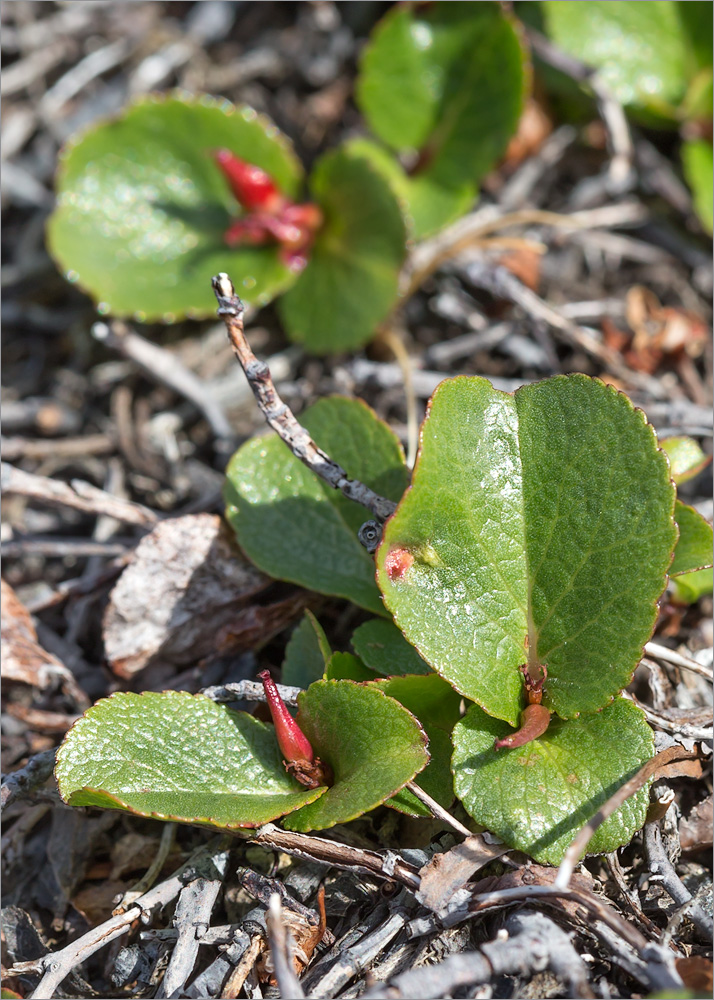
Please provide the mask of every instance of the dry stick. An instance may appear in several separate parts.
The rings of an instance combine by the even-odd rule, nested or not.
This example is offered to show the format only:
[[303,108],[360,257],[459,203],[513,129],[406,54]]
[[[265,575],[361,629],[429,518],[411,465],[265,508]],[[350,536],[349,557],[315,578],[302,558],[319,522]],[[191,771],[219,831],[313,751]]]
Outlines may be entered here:
[[[201,690],[203,695],[217,702],[253,701],[266,703],[266,696],[263,683],[255,681],[245,680],[240,682],[214,686]],[[289,705],[297,705],[297,697],[303,690],[302,688],[277,684],[277,689],[284,702]]]
[[648,642],[645,646],[645,652],[652,657],[672,664],[691,671],[705,678],[711,682],[714,680],[714,672],[711,667],[707,667],[694,659],[669,648],[653,642]]
[[651,874],[660,877],[659,883],[676,903],[680,906],[688,905],[687,917],[706,939],[710,941],[714,927],[712,917],[692,895],[680,879],[664,848],[659,823],[647,823],[644,829],[644,844]]
[[60,481],[25,472],[4,462],[1,465],[1,485],[4,492],[24,496],[45,505],[54,506],[69,507],[91,515],[104,515],[148,529],[153,528],[158,521],[158,515],[142,505],[118,498],[81,480],[73,480],[70,485]]
[[92,326],[92,335],[98,340],[131,360],[155,381],[167,386],[194,404],[205,417],[218,441],[226,451],[235,447],[236,437],[221,405],[212,397],[208,386],[181,362],[174,354],[162,347],[147,340],[120,322],[115,322],[110,325],[99,322]]
[[108,557],[121,556],[139,540],[126,538],[109,541],[99,541],[92,539],[32,536],[20,536],[0,542],[0,555],[10,558],[16,558],[34,554],[52,558],[64,558],[68,557],[79,558],[95,556]]
[[279,893],[273,893],[270,899],[266,921],[271,954],[274,973],[280,995],[285,1000],[303,1000],[305,995],[295,972],[293,962],[293,945],[290,934],[282,919],[281,902]]
[[653,757],[614,793],[582,828],[569,846],[561,863],[554,884],[556,889],[566,889],[576,865],[598,827],[628,799],[638,791],[666,765],[675,761],[697,758],[697,754],[686,750],[680,746],[674,746]]
[[434,816],[439,819],[448,824],[459,833],[468,838],[474,835],[466,826],[461,823],[413,781],[409,781],[405,787],[423,803],[427,806]]
[[44,973],[38,986],[31,995],[30,1000],[53,1000],[59,986],[74,967],[83,962],[101,948],[126,932],[132,923],[157,906],[164,906],[177,896],[187,881],[186,875],[200,862],[211,862],[213,858],[225,853],[222,847],[223,837],[212,841],[195,852],[187,862],[172,876],[144,895],[124,913],[113,917],[94,928],[59,951],[27,962],[17,963],[9,973],[17,975],[40,971]]
[[412,371],[412,361],[401,337],[391,326],[387,326],[380,331],[380,337],[392,352],[401,370],[403,378],[406,403],[407,429],[407,443],[406,464],[409,469],[413,468],[416,458],[418,446],[419,426],[416,396]]
[[210,918],[226,873],[229,853],[225,851],[212,859],[216,877],[198,877],[182,889],[177,904],[174,919],[174,924],[178,932],[178,937],[163,979],[155,995],[158,998],[172,998],[181,996],[186,982],[194,967],[202,938],[210,924]]
[[376,852],[341,844],[330,840],[283,830],[269,822],[258,830],[250,837],[251,842],[309,861],[377,876],[384,879],[397,881],[412,890],[419,889],[420,880],[417,869],[403,860],[399,855],[390,851],[383,855]]
[[366,485],[356,480],[349,479],[345,471],[319,448],[279,396],[272,381],[268,366],[255,357],[246,339],[243,324],[244,308],[227,273],[221,273],[211,280],[219,307],[217,313],[224,321],[232,347],[250,385],[259,407],[270,427],[275,430],[297,458],[333,488],[341,491],[343,495],[367,508],[379,523],[383,523],[396,509],[395,503],[377,494]]
[[250,945],[243,953],[238,963],[228,978],[220,994],[221,998],[233,998],[237,997],[244,983],[264,949],[265,941],[261,933],[255,933],[251,938]]
[[612,156],[608,169],[608,173],[612,189],[610,193],[619,193],[625,190],[632,175],[632,166],[634,158],[634,146],[623,108],[597,71],[556,47],[549,39],[532,29],[526,29],[526,33],[533,49],[545,62],[581,83],[587,83],[593,91],[602,117],[607,130],[611,148]]
[[3,778],[0,793],[0,808],[3,810],[12,803],[31,794],[34,790],[42,785],[52,775],[57,747],[55,747],[31,756],[24,767],[8,774]]

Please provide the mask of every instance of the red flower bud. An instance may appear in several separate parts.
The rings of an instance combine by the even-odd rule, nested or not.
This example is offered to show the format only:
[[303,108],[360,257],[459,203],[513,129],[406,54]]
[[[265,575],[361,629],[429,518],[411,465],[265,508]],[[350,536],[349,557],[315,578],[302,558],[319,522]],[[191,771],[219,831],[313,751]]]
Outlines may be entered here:
[[268,174],[258,167],[242,160],[226,149],[220,149],[214,152],[215,161],[228,181],[234,195],[244,209],[248,211],[264,211],[274,213],[282,208],[286,200]]
[[311,745],[289,712],[268,670],[264,670],[257,675],[263,684],[268,704],[274,725],[279,746],[284,758],[287,763],[302,761],[312,762],[314,758],[314,752]]

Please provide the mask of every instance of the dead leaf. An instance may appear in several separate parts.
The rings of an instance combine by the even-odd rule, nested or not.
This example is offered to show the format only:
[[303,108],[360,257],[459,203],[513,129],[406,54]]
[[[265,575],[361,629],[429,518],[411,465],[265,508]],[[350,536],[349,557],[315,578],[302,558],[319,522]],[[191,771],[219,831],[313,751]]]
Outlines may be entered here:
[[117,896],[124,894],[129,884],[119,880],[106,879],[98,883],[87,883],[72,897],[71,901],[74,906],[85,918],[91,926],[96,926],[106,920],[112,915],[114,902]]
[[714,966],[710,960],[700,955],[695,955],[675,959],[675,967],[687,988],[697,993],[701,993],[707,996],[712,995],[714,984],[713,970]]
[[3,579],[1,585],[1,622],[2,674],[3,680],[18,681],[43,690],[57,683],[58,676],[66,677],[68,673],[67,668],[55,657],[43,649],[37,641],[37,635],[30,614],[19,599],[11,586]]
[[706,849],[711,849],[713,841],[713,804],[712,795],[709,796],[694,806],[688,816],[680,821],[679,830],[681,846],[683,851],[694,851]]
[[55,712],[15,703],[10,703],[5,706],[5,711],[13,717],[23,722],[31,729],[46,734],[50,733],[62,735],[70,728],[80,715]]
[[509,251],[501,255],[498,259],[498,264],[504,267],[517,277],[521,282],[533,291],[538,291],[542,254],[533,246],[522,246]]
[[519,121],[516,133],[510,140],[504,158],[504,162],[508,169],[512,170],[524,160],[537,152],[547,137],[553,131],[553,123],[543,106],[534,98],[530,98],[527,102]]
[[148,665],[167,664],[178,666],[193,664],[216,650],[218,633],[236,621],[248,600],[267,588],[273,582],[245,560],[222,521],[217,515],[199,514],[169,519],[156,526],[137,546],[132,561],[122,574],[111,593],[102,625],[106,654],[113,671],[124,678],[131,677]]
[[625,360],[633,369],[652,374],[667,360],[675,360],[683,355],[693,358],[701,356],[707,337],[707,328],[702,318],[689,311],[672,307],[663,307],[652,291],[641,286],[632,286],[626,295],[626,319],[633,332],[631,344],[624,354]]
[[301,616],[302,612],[312,603],[312,595],[305,591],[296,590],[287,597],[267,605],[252,605],[235,614],[230,624],[225,626],[216,637],[215,648],[222,656],[262,646],[275,635]]
[[441,911],[453,894],[469,880],[472,875],[491,861],[506,853],[509,849],[505,844],[491,845],[485,842],[481,836],[475,834],[443,853],[435,854],[420,871],[420,886],[416,896],[422,904],[433,911]]

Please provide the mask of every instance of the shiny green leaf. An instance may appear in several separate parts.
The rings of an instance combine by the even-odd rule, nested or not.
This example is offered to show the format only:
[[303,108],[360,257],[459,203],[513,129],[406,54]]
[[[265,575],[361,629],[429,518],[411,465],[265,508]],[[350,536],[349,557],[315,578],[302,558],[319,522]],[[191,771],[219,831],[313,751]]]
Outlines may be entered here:
[[269,121],[248,108],[236,108],[223,99],[152,95],[135,103],[117,117],[92,128],[71,142],[62,152],[57,182],[57,208],[47,224],[48,245],[61,270],[96,300],[99,313],[169,322],[186,315],[193,317],[212,316],[216,308],[210,278],[220,271],[229,271],[243,300],[262,304],[292,284],[295,276],[279,261],[276,247],[227,248],[223,236],[232,219],[241,212],[212,156],[212,151],[223,146],[269,173],[283,192],[295,196],[303,172],[288,142]]
[[673,480],[677,485],[686,482],[695,477],[711,462],[711,456],[706,455],[694,439],[684,436],[678,436],[660,439],[660,447],[669,457],[671,475]]
[[315,683],[298,697],[298,721],[319,757],[333,768],[335,783],[322,797],[322,808],[314,808],[320,800],[300,809],[283,822],[287,828],[303,832],[315,829],[326,829],[338,823],[345,823],[380,805],[424,769],[429,759],[424,732],[415,718],[394,699],[386,696],[372,685],[358,684],[348,680],[324,680]]
[[246,713],[235,712],[203,696],[174,691],[158,693],[118,693],[93,705],[71,728],[57,754],[56,775],[61,796],[70,805],[121,809],[143,816],[228,829],[258,826],[316,799],[325,789],[307,790],[286,773],[272,726],[266,725]]
[[527,59],[516,28],[495,3],[441,2],[427,5],[394,5],[380,22],[363,54],[357,86],[357,100],[374,133],[388,146],[417,160],[408,175],[382,158],[381,167],[408,203],[418,238],[448,222],[458,210],[456,206],[473,196],[474,188],[502,154],[519,121],[528,74],[525,67]]
[[[276,435],[252,439],[238,450],[228,465],[225,489],[226,515],[248,557],[268,574],[329,595],[344,597],[377,614],[385,613],[374,579],[374,561],[357,539],[357,530],[370,516],[368,511],[327,486],[307,469]],[[382,495],[398,501],[408,481],[401,445],[388,427],[362,401],[333,397],[319,401],[301,415],[301,420],[318,444],[353,477],[366,483]]]
[[[456,726],[453,734],[454,754],[452,763],[456,793],[471,817],[504,840],[511,847],[522,850],[541,863],[558,864],[577,833],[611,795],[653,755],[653,736],[641,710],[628,700],[619,697],[603,711],[567,721],[554,718],[545,735],[521,748],[493,750],[494,740],[509,734],[509,726],[473,706]],[[647,786],[633,796],[598,828],[588,847],[588,853],[608,853],[627,843],[644,822],[649,798]]]
[[704,229],[711,234],[713,226],[714,198],[712,188],[714,172],[714,159],[712,143],[706,140],[691,140],[683,144],[681,154],[685,177],[692,191],[695,210]]
[[311,180],[312,199],[319,204],[324,214],[325,222],[314,243],[309,263],[289,292],[280,299],[280,315],[290,338],[318,354],[354,349],[368,342],[397,299],[399,272],[406,254],[406,229],[398,201],[389,184],[364,157],[352,156],[347,149],[338,149],[322,158],[315,167]]
[[658,448],[653,429],[623,394],[586,375],[558,376],[508,394],[495,390],[484,378],[464,377],[443,382],[435,394],[421,434],[421,445],[411,487],[388,523],[377,556],[379,585],[400,629],[426,660],[461,693],[480,704],[488,713],[516,725],[523,702],[522,663],[547,664],[544,704],[565,718],[600,708],[628,683],[652,631],[677,535],[673,519],[674,495],[667,459]]

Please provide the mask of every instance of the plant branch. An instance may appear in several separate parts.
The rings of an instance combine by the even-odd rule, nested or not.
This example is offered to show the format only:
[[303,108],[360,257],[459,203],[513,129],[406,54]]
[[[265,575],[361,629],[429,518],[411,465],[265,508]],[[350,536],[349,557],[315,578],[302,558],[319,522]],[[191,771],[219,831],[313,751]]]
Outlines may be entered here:
[[364,483],[350,479],[342,468],[320,449],[277,393],[267,365],[256,358],[245,337],[243,322],[244,307],[227,274],[221,273],[212,279],[212,286],[218,302],[218,314],[224,321],[232,347],[250,385],[258,405],[266,420],[297,458],[331,487],[338,490],[346,497],[366,507],[381,525],[397,508],[394,502],[378,495]]
[[281,899],[278,893],[273,893],[270,899],[266,921],[274,974],[281,997],[287,1000],[303,1000],[305,994],[296,975],[293,964],[294,945],[290,934],[283,920],[282,915]]
[[448,824],[460,834],[468,838],[473,836],[472,831],[462,824],[437,802],[413,781],[409,781],[405,787],[430,810],[435,818],[439,819]]

